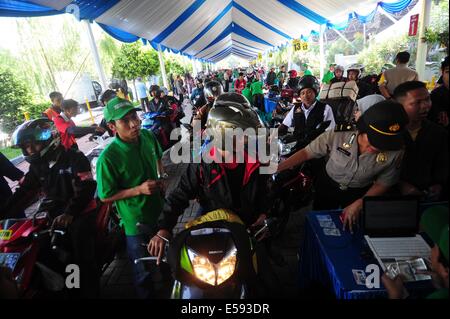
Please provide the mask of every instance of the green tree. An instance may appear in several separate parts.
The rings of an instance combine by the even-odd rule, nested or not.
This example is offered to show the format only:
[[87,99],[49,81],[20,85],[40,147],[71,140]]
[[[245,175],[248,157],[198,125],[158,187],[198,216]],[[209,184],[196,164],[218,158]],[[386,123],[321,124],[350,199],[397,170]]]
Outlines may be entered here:
[[131,44],[123,44],[120,49],[119,53],[114,60],[112,70],[115,77],[131,80],[133,80],[140,76],[144,77],[156,74],[159,68],[157,53],[152,49],[146,51],[142,50],[142,45],[138,41]]
[[21,81],[14,76],[13,73],[7,70],[0,70],[0,96],[3,96],[0,100],[0,130],[1,130],[7,133],[11,133],[23,118],[22,110],[24,110],[30,102],[30,92],[25,82]]

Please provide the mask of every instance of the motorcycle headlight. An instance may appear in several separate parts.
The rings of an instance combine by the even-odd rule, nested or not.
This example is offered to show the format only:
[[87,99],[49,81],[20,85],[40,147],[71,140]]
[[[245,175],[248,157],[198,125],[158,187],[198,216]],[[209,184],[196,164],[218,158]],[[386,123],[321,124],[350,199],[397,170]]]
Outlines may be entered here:
[[285,144],[280,141],[279,142],[279,150],[280,156],[284,156],[289,155],[292,151],[292,149],[296,146],[297,142],[293,142]]
[[193,267],[195,276],[202,281],[214,286],[216,282],[216,272],[214,267],[212,263],[206,258],[197,254],[188,248],[188,253],[191,263]]
[[231,277],[235,271],[237,259],[237,251],[235,247],[217,264],[212,263],[205,257],[199,255],[192,250],[188,249],[188,253],[194,272],[195,276],[202,281],[209,284],[213,286],[220,285]]
[[233,248],[227,255],[217,266],[217,285],[220,285],[232,276],[235,270],[237,258],[236,253],[237,255],[237,250]]

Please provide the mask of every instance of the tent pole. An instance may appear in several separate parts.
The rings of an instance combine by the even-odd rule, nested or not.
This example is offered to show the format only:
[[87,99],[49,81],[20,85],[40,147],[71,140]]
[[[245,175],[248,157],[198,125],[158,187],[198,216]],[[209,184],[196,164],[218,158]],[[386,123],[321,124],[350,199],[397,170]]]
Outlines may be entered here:
[[159,62],[160,64],[161,73],[163,80],[163,86],[169,89],[166,72],[164,60],[160,44],[157,45],[158,51]]
[[191,64],[192,62],[193,76],[194,78],[197,77],[198,71],[197,72],[196,60],[193,58],[192,57]]
[[108,88],[106,77],[101,63],[99,55],[94,36],[93,35],[90,23],[87,19],[82,22],[84,22],[89,40],[90,47],[91,49],[91,53],[94,60],[95,65],[100,82],[104,91]]
[[292,66],[292,62],[293,48],[292,43],[289,43],[288,46],[288,71],[291,70]]
[[337,34],[351,46],[356,49],[354,45],[339,31],[335,29],[333,29]]
[[320,80],[323,79],[324,75],[325,63],[324,42],[325,25],[321,25],[320,28],[319,40],[320,50]]
[[425,65],[427,57],[427,44],[425,40],[425,31],[429,25],[431,6],[431,0],[421,0],[421,12],[419,16],[419,33],[417,50],[416,63],[416,70],[419,76],[419,80],[425,80]]
[[366,46],[366,23],[363,23],[363,45],[365,49]]
[[381,13],[384,15],[395,24],[396,23],[398,22],[392,15],[387,12],[381,7],[379,5],[378,9],[380,10],[380,14]]

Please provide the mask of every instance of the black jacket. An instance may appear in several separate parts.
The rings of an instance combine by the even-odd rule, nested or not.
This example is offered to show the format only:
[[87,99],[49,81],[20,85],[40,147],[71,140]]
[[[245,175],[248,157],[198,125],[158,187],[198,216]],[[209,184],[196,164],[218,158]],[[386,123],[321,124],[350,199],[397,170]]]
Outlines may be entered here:
[[443,85],[433,90],[431,93],[432,106],[428,116],[429,117],[427,118],[436,123],[438,122],[438,117],[440,112],[446,112],[448,115],[450,101],[449,96],[449,89]]
[[8,217],[12,217],[28,206],[36,193],[42,191],[47,199],[51,199],[55,202],[51,214],[55,216],[65,213],[75,216],[96,208],[94,197],[96,187],[96,183],[92,176],[90,164],[85,155],[79,151],[71,149],[65,151],[61,145],[60,150],[55,163],[51,166],[46,162],[31,164],[29,170],[20,186],[8,201],[3,211]]
[[213,162],[209,164],[203,162],[188,164],[186,170],[182,176],[176,188],[166,196],[163,211],[159,218],[158,225],[160,229],[165,229],[171,231],[176,224],[179,217],[189,205],[189,200],[198,199],[204,213],[219,209],[229,209],[235,212],[243,221],[246,225],[250,225],[255,222],[259,215],[263,213],[269,215],[270,201],[267,197],[267,191],[266,187],[267,183],[268,175],[259,174],[259,164],[246,164],[244,179],[241,188],[237,190],[240,194],[240,209],[233,206],[233,194],[227,178],[227,170],[224,165]]
[[448,133],[444,128],[425,119],[415,141],[413,141],[409,133],[406,133],[405,150],[402,166],[401,180],[409,183],[421,190],[425,190],[432,185],[438,184],[445,186],[448,182]]
[[271,86],[275,84],[275,80],[277,79],[276,74],[275,72],[269,72],[266,79],[266,84],[269,86]]
[[1,152],[0,155],[0,199],[1,197],[0,208],[4,203],[3,201],[10,197],[12,194],[7,181],[5,180],[5,176],[14,181],[18,180],[23,177],[23,172],[15,167]]

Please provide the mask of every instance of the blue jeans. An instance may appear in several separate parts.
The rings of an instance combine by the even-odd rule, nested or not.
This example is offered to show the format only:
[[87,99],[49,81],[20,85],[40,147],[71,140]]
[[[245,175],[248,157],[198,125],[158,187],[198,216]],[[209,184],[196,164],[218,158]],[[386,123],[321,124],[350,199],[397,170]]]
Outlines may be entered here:
[[141,244],[143,243],[147,245],[150,237],[146,235],[136,235],[134,236],[126,236],[127,246],[127,252],[133,266],[134,274],[134,284],[137,296],[140,299],[164,298],[168,298],[168,292],[164,289],[169,289],[170,285],[169,278],[170,276],[168,271],[166,271],[168,265],[162,264],[156,267],[156,261],[134,263],[134,260],[140,258],[149,256],[148,249]]

